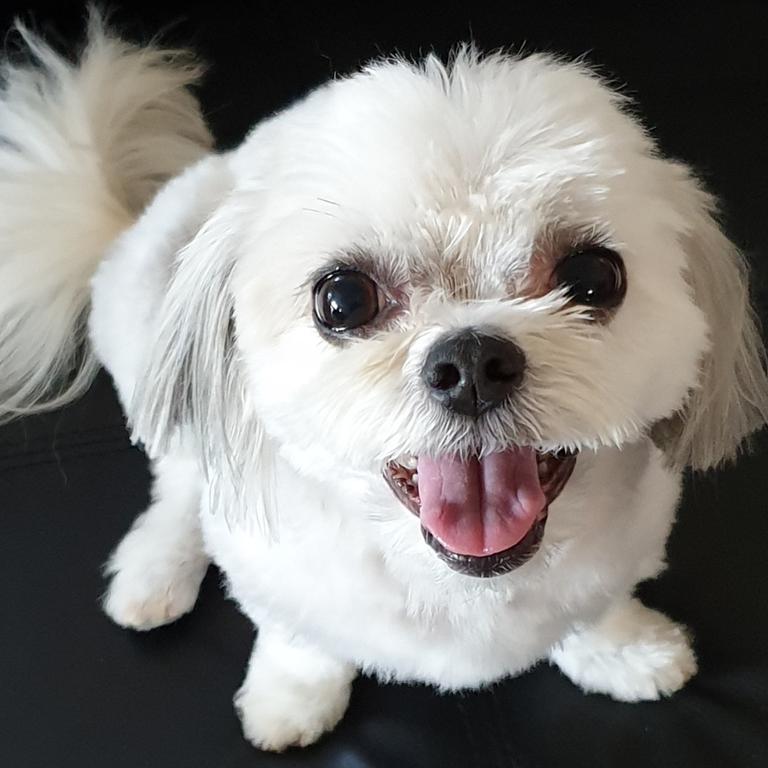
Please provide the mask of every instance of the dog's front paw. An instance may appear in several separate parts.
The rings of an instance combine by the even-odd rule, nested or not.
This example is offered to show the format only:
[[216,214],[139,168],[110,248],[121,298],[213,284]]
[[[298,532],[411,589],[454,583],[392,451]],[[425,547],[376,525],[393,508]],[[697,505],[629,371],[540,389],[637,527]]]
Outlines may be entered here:
[[255,746],[263,750],[279,752],[293,746],[306,746],[313,743],[338,723],[348,706],[355,669],[332,659],[316,649],[272,630],[268,633],[261,629],[244,683],[235,696],[234,703],[240,717],[245,737]]
[[201,550],[173,536],[165,539],[141,521],[126,535],[112,556],[107,566],[107,572],[112,577],[103,601],[104,612],[118,625],[135,630],[147,630],[172,622],[192,609],[196,600],[201,582],[208,565],[208,560]]
[[686,631],[659,612],[650,609],[633,599],[611,609],[596,625],[571,633],[552,650],[550,658],[571,680],[587,692],[605,693],[620,701],[654,700],[671,694],[680,689],[697,671],[697,663]]
[[255,746],[263,750],[280,752],[291,746],[306,746],[318,740],[322,734],[332,729],[343,716],[349,701],[351,686],[349,682],[334,680],[305,684],[298,680],[274,679],[262,679],[245,682],[235,696],[235,706],[241,720],[244,736]]
[[156,573],[150,574],[121,569],[113,576],[103,602],[104,612],[117,624],[125,628],[144,631],[152,629],[172,622],[191,610],[196,600],[200,581],[178,573]]

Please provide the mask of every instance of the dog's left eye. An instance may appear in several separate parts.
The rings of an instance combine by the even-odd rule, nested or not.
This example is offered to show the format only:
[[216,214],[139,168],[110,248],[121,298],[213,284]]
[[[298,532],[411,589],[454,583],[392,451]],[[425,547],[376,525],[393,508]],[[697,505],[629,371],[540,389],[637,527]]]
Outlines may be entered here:
[[600,246],[593,246],[575,251],[567,256],[556,268],[554,276],[557,284],[567,289],[570,296],[576,303],[601,309],[613,309],[622,302],[626,289],[626,281],[624,265],[620,255],[611,249]]
[[317,321],[326,328],[335,332],[341,332],[354,329],[371,322],[379,312],[378,288],[375,282],[362,272],[351,270],[339,270],[323,277],[316,284],[314,290],[314,310]]

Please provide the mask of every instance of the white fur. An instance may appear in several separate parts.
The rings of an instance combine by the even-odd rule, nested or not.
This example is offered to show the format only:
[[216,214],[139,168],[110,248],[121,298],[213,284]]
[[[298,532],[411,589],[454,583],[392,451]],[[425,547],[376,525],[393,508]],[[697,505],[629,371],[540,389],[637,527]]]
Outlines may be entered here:
[[588,692],[605,693],[620,701],[654,700],[674,693],[697,671],[697,664],[684,629],[670,621],[667,617],[642,605],[634,599],[613,606],[595,625],[575,630],[554,647],[550,655],[551,660],[559,666],[566,675]]
[[314,742],[327,730],[333,728],[343,715],[348,705],[355,670],[352,664],[341,662],[309,644],[302,638],[294,636],[278,627],[261,628],[244,681],[235,698],[235,705],[240,715],[245,737],[257,747],[273,751],[281,751],[290,746],[305,746]]
[[201,582],[210,562],[204,553],[199,522],[201,483],[198,463],[195,458],[182,455],[178,451],[169,454],[155,463],[155,480],[152,505],[140,516],[115,550],[105,568],[106,574],[112,577],[104,603],[104,611],[119,625],[138,630],[147,630],[176,619],[193,608]]
[[211,148],[211,139],[188,87],[198,78],[200,70],[184,52],[137,47],[106,35],[100,17],[91,14],[88,43],[75,67],[19,24],[17,28],[29,50],[30,64],[4,67],[0,76],[0,284],[4,287],[0,296],[0,422],[44,406],[52,408],[72,399],[85,389],[99,366],[83,343],[89,298],[88,283],[107,246],[134,218],[164,183]]
[[[389,679],[426,681],[447,690],[481,685],[550,658],[581,686],[629,701],[673,693],[696,669],[685,634],[665,618],[630,599],[636,583],[661,571],[685,462],[707,467],[733,454],[745,434],[765,421],[768,389],[741,257],[716,227],[711,201],[684,167],[663,159],[616,95],[584,67],[543,56],[480,58],[467,49],[447,68],[431,57],[418,66],[394,59],[318,89],[303,101],[256,127],[240,149],[206,157],[169,182],[136,221],[107,248],[92,283],[90,338],[97,357],[111,372],[135,434],[156,460],[155,499],[111,559],[106,611],[121,624],[141,629],[174,619],[191,607],[209,555],[226,574],[232,596],[260,629],[249,671],[236,700],[247,739],[268,750],[310,743],[336,723],[346,706],[355,668]],[[518,444],[581,449],[573,476],[552,506],[541,550],[530,562],[502,578],[476,579],[451,571],[423,542],[418,520],[397,502],[380,475],[385,461],[423,452],[487,452]],[[524,386],[516,398],[477,426],[456,419],[429,400],[418,374],[430,346],[446,329],[484,326],[515,339],[529,360]],[[555,292],[529,297],[524,288],[541,240],[598,238],[623,254],[629,283],[623,305],[604,324],[592,322]],[[388,327],[370,337],[335,346],[320,337],[311,319],[311,276],[332,260],[362,253],[401,306]],[[102,200],[82,200],[72,221],[113,235],[111,207]],[[22,309],[38,329],[50,322],[37,291],[10,296],[5,289],[0,300]],[[33,251],[64,275],[61,232],[50,226]],[[68,292],[83,292],[96,256],[61,283]],[[37,106],[32,123],[55,121],[47,101]],[[36,78],[60,64],[47,52]],[[17,276],[20,262],[11,254],[0,267]],[[12,222],[9,193],[1,193],[0,208]],[[21,228],[6,236],[24,253]],[[100,64],[106,82],[120,58]],[[111,46],[96,27],[92,46]],[[56,158],[64,150],[54,141],[44,147]]]

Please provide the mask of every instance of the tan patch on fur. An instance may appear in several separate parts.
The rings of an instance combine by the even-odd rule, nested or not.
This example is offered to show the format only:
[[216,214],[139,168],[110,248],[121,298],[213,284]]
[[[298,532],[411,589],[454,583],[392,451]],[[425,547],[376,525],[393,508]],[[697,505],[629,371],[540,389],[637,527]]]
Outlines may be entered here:
[[443,252],[439,259],[431,260],[419,266],[413,273],[411,277],[411,285],[418,290],[425,289],[432,295],[436,294],[442,294],[443,298],[458,301],[467,301],[475,298],[477,282],[474,276],[474,270],[468,259],[459,253],[447,256]]

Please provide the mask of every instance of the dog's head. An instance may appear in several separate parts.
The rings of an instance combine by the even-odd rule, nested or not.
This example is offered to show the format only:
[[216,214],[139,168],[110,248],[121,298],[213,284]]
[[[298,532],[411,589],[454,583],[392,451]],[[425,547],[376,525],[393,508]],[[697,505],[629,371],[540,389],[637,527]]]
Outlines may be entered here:
[[431,57],[421,66],[389,61],[323,88],[258,128],[231,158],[235,187],[180,258],[166,301],[159,339],[134,411],[140,438],[157,447],[181,423],[196,428],[213,471],[235,486],[248,474],[248,456],[264,466],[270,450],[278,450],[301,471],[328,480],[360,474],[390,485],[402,508],[420,514],[426,540],[456,569],[481,575],[504,572],[536,551],[549,504],[567,481],[579,452],[629,443],[651,433],[675,466],[710,467],[733,455],[744,436],[764,421],[767,399],[763,352],[749,303],[743,260],[713,220],[713,201],[683,165],[663,159],[617,95],[584,67],[540,56],[480,58],[465,50],[447,68]]

